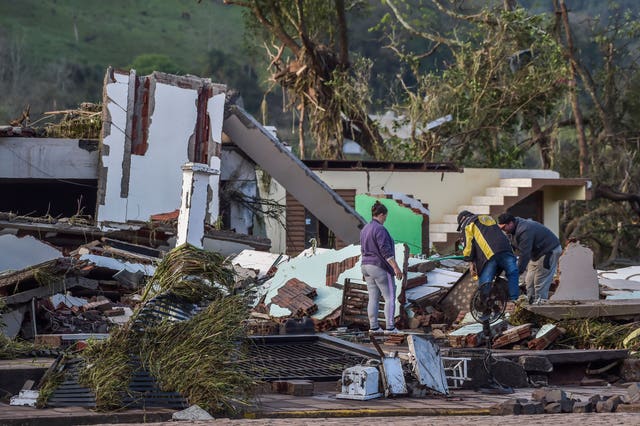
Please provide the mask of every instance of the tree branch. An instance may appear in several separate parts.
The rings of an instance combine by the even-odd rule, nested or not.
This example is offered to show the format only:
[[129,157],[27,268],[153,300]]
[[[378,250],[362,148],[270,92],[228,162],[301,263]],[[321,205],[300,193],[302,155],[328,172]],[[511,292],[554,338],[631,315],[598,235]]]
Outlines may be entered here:
[[463,43],[453,39],[449,39],[438,35],[420,31],[416,29],[407,22],[396,7],[391,0],[386,0],[386,3],[392,11],[394,15],[400,24],[410,33],[416,36],[430,40],[437,43],[444,44],[451,46],[462,47]]

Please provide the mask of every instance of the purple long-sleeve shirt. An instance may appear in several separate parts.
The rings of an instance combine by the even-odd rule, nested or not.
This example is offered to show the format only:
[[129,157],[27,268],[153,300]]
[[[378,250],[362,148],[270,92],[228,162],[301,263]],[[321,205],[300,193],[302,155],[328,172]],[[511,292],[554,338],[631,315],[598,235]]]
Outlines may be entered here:
[[367,264],[379,266],[394,275],[393,267],[386,260],[395,256],[395,246],[392,238],[386,228],[379,222],[374,219],[363,227],[360,233],[361,255],[361,264]]

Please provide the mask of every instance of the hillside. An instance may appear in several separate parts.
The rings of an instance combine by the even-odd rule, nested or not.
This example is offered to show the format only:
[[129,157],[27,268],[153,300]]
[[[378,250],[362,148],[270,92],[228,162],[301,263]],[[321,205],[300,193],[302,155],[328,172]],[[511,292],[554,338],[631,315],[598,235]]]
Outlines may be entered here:
[[137,55],[154,53],[166,55],[184,68],[184,72],[194,72],[203,67],[207,52],[214,49],[227,53],[236,53],[242,50],[242,17],[238,8],[226,6],[217,1],[174,0],[170,1],[144,0],[112,0],[107,2],[96,0],[22,0],[18,1],[2,0],[0,4],[0,27],[5,29],[5,37],[21,46],[21,50],[30,56],[44,62],[63,59],[68,61],[92,65],[126,67]]
[[144,74],[154,69],[173,73],[198,75],[231,85],[247,87],[252,93],[259,92],[253,65],[245,51],[243,41],[243,25],[241,9],[223,5],[221,1],[204,0],[112,0],[107,2],[95,0],[0,0],[0,105],[0,125],[18,116],[28,104],[31,109],[31,119],[36,120],[46,111],[77,107],[83,101],[100,102],[104,72],[108,66],[127,69],[133,65]]

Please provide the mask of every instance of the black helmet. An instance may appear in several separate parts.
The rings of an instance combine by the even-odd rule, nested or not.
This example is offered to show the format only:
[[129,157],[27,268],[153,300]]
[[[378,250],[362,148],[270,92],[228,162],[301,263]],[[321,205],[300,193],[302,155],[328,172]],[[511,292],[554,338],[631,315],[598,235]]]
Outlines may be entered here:
[[458,226],[457,229],[458,233],[462,228],[462,224],[465,219],[465,218],[475,215],[469,211],[465,210],[463,210],[458,214],[457,219]]

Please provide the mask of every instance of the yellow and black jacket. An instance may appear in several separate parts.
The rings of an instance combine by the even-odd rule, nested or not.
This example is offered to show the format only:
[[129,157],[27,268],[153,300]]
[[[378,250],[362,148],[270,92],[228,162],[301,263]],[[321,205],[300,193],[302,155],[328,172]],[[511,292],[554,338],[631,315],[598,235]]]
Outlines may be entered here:
[[463,242],[464,246],[463,255],[467,261],[474,262],[478,275],[482,272],[486,262],[496,254],[507,251],[512,253],[512,248],[509,240],[499,227],[494,219],[488,215],[472,215],[465,218],[462,224]]

